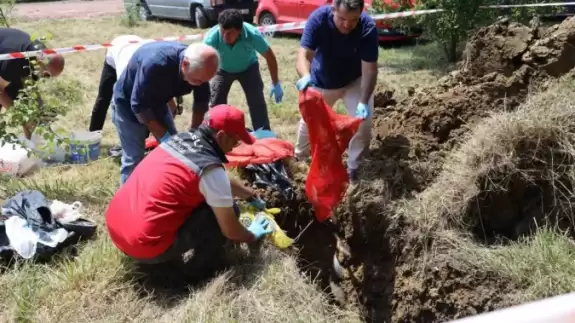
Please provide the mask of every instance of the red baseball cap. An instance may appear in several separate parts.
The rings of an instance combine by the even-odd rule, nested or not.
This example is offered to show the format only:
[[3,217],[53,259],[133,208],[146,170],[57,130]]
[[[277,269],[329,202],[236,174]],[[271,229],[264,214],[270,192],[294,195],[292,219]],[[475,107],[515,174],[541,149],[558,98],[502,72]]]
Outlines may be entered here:
[[250,145],[255,142],[255,137],[249,134],[245,127],[244,113],[239,109],[227,104],[220,104],[209,109],[206,115],[205,123],[213,129],[223,131],[228,134],[232,135],[243,142]]

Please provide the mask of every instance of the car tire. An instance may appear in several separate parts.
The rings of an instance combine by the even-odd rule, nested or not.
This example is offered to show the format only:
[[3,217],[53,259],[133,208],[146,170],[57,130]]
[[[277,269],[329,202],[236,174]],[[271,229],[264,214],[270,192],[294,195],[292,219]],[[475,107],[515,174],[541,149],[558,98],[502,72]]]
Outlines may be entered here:
[[197,28],[201,29],[205,29],[209,27],[209,23],[208,19],[204,13],[201,6],[196,6],[193,8],[194,14],[194,21]]
[[[274,25],[276,24],[276,20],[275,18],[272,14],[268,12],[263,12],[265,13],[261,14],[258,20],[260,26],[267,26]],[[276,32],[262,32],[263,35],[267,37],[274,37],[276,34]]]
[[145,1],[143,0],[141,0],[139,5],[138,8],[138,12],[139,16],[142,21],[148,21],[152,20],[153,17]]

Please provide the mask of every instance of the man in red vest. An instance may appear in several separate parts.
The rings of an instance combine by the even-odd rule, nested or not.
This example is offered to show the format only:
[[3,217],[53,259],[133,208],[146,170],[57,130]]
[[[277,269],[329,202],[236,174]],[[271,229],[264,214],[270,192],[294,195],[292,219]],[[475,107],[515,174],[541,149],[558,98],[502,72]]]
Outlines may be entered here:
[[253,145],[255,139],[246,131],[243,111],[228,105],[218,105],[209,110],[202,125],[192,132],[186,132],[175,135],[152,151],[138,166],[113,197],[105,214],[107,227],[112,241],[121,251],[141,264],[182,264],[182,254],[194,248],[193,261],[208,266],[214,257],[221,256],[226,239],[238,242],[253,242],[273,231],[272,227],[265,218],[256,218],[247,229],[239,222],[237,209],[232,196],[246,199],[258,209],[265,209],[265,204],[253,190],[228,177],[224,165],[227,161],[225,154],[242,142]]

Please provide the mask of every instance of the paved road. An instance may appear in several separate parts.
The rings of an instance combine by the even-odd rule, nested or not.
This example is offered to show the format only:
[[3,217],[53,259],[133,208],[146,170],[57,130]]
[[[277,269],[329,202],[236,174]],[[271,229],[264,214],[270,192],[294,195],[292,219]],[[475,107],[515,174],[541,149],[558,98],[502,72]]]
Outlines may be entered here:
[[17,17],[21,17],[27,20],[38,19],[50,19],[73,18],[87,18],[116,15],[122,13],[124,9],[122,0],[73,0],[67,1],[47,2],[29,3],[17,4],[14,13]]

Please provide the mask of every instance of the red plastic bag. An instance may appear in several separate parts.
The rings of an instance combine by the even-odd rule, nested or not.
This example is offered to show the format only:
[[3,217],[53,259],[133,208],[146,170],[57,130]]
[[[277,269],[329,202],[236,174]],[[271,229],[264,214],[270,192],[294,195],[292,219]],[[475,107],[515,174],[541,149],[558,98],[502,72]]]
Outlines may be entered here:
[[[228,162],[225,167],[244,167],[250,164],[264,164],[271,163],[284,158],[293,156],[294,150],[293,144],[284,140],[273,138],[266,138],[262,139],[257,139],[253,145],[249,145],[242,143],[226,155]],[[147,138],[145,143],[146,149],[154,149],[158,144],[155,137],[151,136]]]
[[312,160],[306,183],[306,193],[308,200],[312,203],[318,221],[323,222],[332,215],[332,211],[341,201],[347,188],[349,181],[347,170],[342,159],[343,152],[347,149],[349,142],[358,130],[362,120],[358,118],[337,114],[323,99],[320,93],[312,88],[299,93],[299,107],[301,115],[308,127]]

